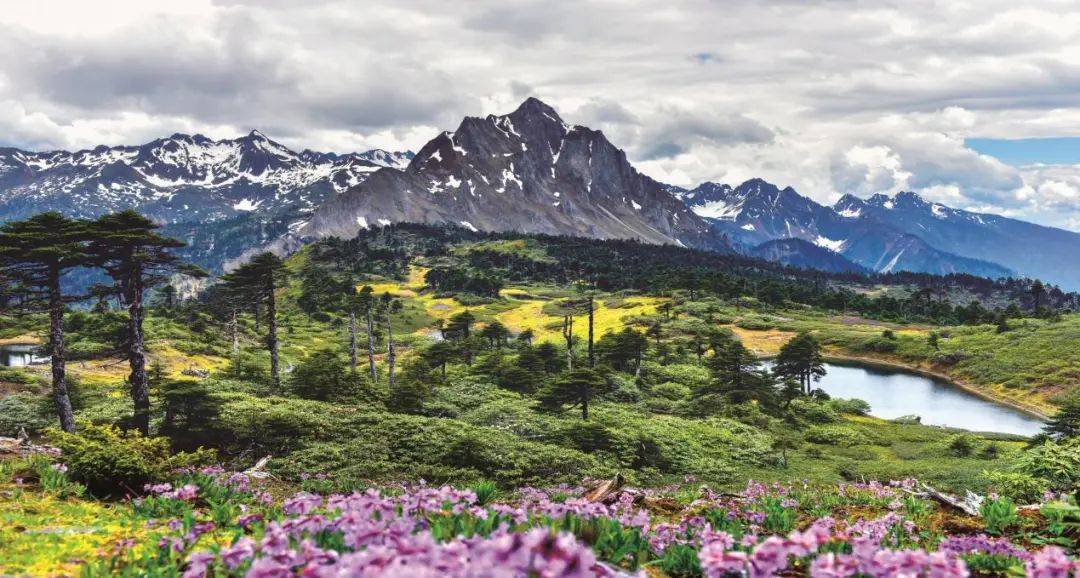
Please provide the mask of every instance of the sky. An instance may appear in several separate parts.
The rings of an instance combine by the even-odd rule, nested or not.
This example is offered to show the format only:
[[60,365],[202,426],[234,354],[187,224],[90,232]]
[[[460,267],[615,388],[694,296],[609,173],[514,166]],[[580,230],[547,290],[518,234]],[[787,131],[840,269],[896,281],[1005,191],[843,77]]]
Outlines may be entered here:
[[640,170],[661,181],[689,187],[706,180],[735,184],[757,176],[830,204],[846,192],[861,196],[909,190],[954,207],[1001,214],[1080,231],[1080,1],[943,1],[862,2],[854,0],[668,0],[484,1],[176,0],[2,1],[0,8],[0,145],[39,150],[142,143],[180,131],[229,138],[257,129],[292,148],[342,152],[379,148],[416,150],[441,130],[454,130],[462,117],[510,112],[527,96],[536,96],[556,108],[567,122],[600,128]]

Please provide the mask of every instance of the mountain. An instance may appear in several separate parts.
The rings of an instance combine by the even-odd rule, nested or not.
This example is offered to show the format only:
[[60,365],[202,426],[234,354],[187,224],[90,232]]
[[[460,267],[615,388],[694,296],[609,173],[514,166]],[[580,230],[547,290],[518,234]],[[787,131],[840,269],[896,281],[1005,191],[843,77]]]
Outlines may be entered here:
[[892,197],[879,194],[864,200],[850,195],[843,196],[834,207],[838,214],[871,218],[888,223],[895,228],[909,234],[914,235],[934,246],[968,258],[993,261],[1011,269],[1020,275],[1050,281],[1070,290],[1080,289],[1080,267],[1076,258],[1080,253],[1080,234],[1060,229],[1038,225],[997,215],[970,212],[927,201],[913,192],[901,192]]
[[823,248],[799,238],[781,238],[767,241],[747,251],[748,255],[783,264],[804,269],[814,269],[834,273],[869,273],[870,270],[849,260],[842,255],[831,250]]
[[669,192],[666,186],[638,172],[627,159],[600,131],[566,124],[554,109],[537,99],[529,98],[511,113],[502,116],[466,117],[454,132],[444,132],[423,146],[406,168],[381,168],[360,184],[325,202],[301,231],[301,235],[351,237],[364,228],[398,222],[452,223],[476,230],[555,234],[608,239],[636,239],[647,243],[672,244],[728,251],[727,241],[713,232],[710,225]]
[[[993,278],[1014,275],[1012,270],[995,262],[956,254],[948,244],[935,245],[895,224],[889,218],[856,208],[838,209],[821,205],[789,187],[782,189],[761,179],[751,179],[735,187],[714,183],[705,183],[693,189],[677,191],[676,195],[696,213],[742,246],[744,251],[753,254],[762,243],[784,239],[799,239],[840,254],[846,259],[870,270],[884,273],[901,270],[936,274],[965,273]],[[814,256],[806,255],[804,249],[801,260],[814,261]],[[793,244],[784,248],[788,251],[795,249]],[[773,247],[768,250],[774,254],[779,248]]]
[[383,166],[405,167],[413,153],[394,153],[378,150],[343,155],[310,151],[295,152],[256,131],[237,139],[213,140],[201,135],[176,134],[138,146],[99,147],[80,151],[33,152],[0,147],[0,221],[23,218],[41,211],[56,210],[72,216],[88,218],[131,207],[166,225],[166,232],[189,241],[186,255],[215,270],[226,260],[240,255],[246,250],[279,237],[303,224],[313,210],[334,195],[357,185]]

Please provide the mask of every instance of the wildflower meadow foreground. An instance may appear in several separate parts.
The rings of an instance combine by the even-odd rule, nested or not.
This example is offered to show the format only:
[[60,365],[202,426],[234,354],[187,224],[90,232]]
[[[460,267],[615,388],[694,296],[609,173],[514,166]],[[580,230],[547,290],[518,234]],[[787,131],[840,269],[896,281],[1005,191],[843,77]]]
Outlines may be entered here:
[[[693,483],[650,490],[620,488],[612,481],[586,487],[526,488],[505,494],[489,483],[466,489],[405,484],[337,494],[324,476],[310,477],[286,496],[275,481],[211,468],[179,472],[172,482],[147,485],[138,497],[115,505],[110,513],[128,533],[111,536],[76,568],[35,569],[56,575],[226,577],[380,577],[791,576],[923,576],[937,578],[977,576],[1069,577],[1080,571],[1075,555],[1077,508],[1071,497],[1048,495],[1041,507],[1020,509],[1006,498],[987,497],[977,516],[967,515],[927,498],[915,480],[821,486],[802,483],[765,485],[751,481],[741,493],[721,494]],[[15,480],[19,499],[78,502],[84,489],[67,479],[65,465],[36,460],[36,481]],[[2,571],[16,575],[24,573],[7,558]],[[70,545],[61,539],[50,550],[61,555]]]

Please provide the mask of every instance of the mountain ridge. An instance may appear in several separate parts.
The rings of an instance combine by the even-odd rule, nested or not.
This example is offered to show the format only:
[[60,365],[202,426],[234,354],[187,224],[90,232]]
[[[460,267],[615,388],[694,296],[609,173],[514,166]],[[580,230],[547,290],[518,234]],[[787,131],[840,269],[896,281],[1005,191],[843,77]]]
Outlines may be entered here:
[[464,118],[456,130],[443,132],[427,143],[404,169],[380,169],[364,182],[334,198],[318,210],[299,234],[315,237],[350,236],[367,227],[399,222],[450,223],[483,230],[572,235],[600,238],[630,238],[652,243],[667,243],[729,251],[725,241],[712,233],[711,227],[668,192],[666,186],[637,171],[628,161],[625,152],[611,144],[601,131],[565,123],[555,110],[536,98],[528,98],[510,114]]

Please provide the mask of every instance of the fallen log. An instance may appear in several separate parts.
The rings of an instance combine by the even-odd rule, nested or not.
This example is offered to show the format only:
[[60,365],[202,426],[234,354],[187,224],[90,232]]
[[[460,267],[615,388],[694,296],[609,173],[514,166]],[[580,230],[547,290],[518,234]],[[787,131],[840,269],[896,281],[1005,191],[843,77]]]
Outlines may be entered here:
[[926,496],[944,505],[951,507],[971,516],[979,517],[981,515],[979,510],[984,498],[970,491],[967,491],[964,499],[944,493],[926,484],[922,484],[921,486]]
[[587,491],[583,494],[583,499],[592,502],[601,502],[614,497],[625,484],[625,479],[620,472],[614,479],[604,481],[594,488]]
[[267,455],[257,461],[255,465],[241,473],[253,479],[265,479],[273,476],[270,472],[265,471],[265,468],[272,456]]

